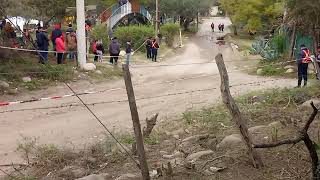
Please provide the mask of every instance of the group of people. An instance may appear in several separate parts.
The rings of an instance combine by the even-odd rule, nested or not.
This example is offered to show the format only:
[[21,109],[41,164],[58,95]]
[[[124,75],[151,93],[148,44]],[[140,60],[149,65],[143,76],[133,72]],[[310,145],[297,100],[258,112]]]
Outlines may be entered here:
[[147,58],[147,59],[151,59],[154,63],[155,62],[157,61],[158,49],[160,48],[159,43],[158,43],[156,38],[152,38],[150,36],[146,41]]
[[[221,22],[218,26],[219,33],[220,32],[224,32],[225,25],[222,23]],[[215,25],[213,22],[211,25],[212,32],[215,32]]]
[[17,48],[18,46],[18,42],[16,41],[17,35],[15,31],[15,29],[10,22],[8,22],[4,19],[0,21],[0,27],[1,33],[5,39],[3,39],[3,43],[4,42],[10,43],[6,45],[9,46],[12,48]]
[[69,24],[67,29],[65,33],[61,30],[61,24],[54,24],[54,29],[51,33],[50,37],[48,37],[47,30],[45,27],[39,26],[36,32],[36,43],[38,47],[40,58],[40,63],[44,64],[48,63],[48,59],[49,41],[51,40],[53,48],[53,50],[57,60],[57,64],[63,64],[65,59],[66,51],[70,59],[73,60],[76,58],[77,44],[77,40],[76,33],[73,29],[72,24]]

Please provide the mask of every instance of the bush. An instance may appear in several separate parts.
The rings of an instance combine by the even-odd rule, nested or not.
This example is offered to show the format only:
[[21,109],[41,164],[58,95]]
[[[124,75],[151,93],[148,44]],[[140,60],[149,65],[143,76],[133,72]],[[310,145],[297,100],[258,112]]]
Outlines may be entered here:
[[[155,30],[150,26],[128,26],[126,27],[120,27],[116,29],[115,34],[122,46],[124,46],[128,40],[132,40],[133,44],[133,49],[136,50],[143,44],[148,37],[153,37],[155,34]],[[142,51],[146,50],[144,49],[146,48],[141,48]]]
[[163,24],[165,25],[161,26],[161,34],[165,37],[165,41],[168,46],[172,46],[174,41],[174,37],[179,34],[179,32],[180,26],[177,24],[171,23],[167,23],[169,24]]
[[[95,40],[102,40],[103,43],[105,48],[107,47],[109,43],[109,39],[108,36],[109,38],[108,31],[106,25],[102,24],[98,24],[94,26],[91,32],[90,37],[91,35],[91,39],[92,41]],[[90,42],[90,47],[92,46],[92,43],[94,42]],[[91,47],[90,49],[90,50],[92,49]]]
[[278,54],[282,54],[286,52],[287,47],[286,46],[286,38],[285,34],[281,33],[277,34],[272,38],[272,43],[275,49],[276,51],[277,49]]

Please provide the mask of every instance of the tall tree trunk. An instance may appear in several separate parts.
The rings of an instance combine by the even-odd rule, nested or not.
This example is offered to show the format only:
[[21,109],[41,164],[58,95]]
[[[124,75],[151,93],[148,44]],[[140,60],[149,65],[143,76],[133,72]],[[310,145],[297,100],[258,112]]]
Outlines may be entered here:
[[237,37],[238,33],[237,26],[235,25],[233,25],[234,32],[234,36],[235,34]]
[[290,43],[289,54],[289,60],[293,59],[295,45],[296,37],[296,32],[297,28],[295,23],[293,26],[293,31],[291,37]]
[[314,23],[312,32],[313,44],[314,52],[317,53],[318,53],[317,50],[318,49],[319,35],[316,29],[316,23],[315,25]]

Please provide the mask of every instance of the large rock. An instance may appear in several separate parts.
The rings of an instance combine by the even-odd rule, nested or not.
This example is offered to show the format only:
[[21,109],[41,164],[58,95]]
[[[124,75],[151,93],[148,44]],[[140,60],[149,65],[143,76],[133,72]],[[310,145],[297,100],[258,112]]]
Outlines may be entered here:
[[24,83],[27,83],[32,81],[33,80],[29,77],[23,77],[22,80]]
[[303,103],[300,107],[301,110],[313,110],[312,105],[311,107],[311,102],[313,102],[316,107],[319,108],[320,108],[320,99],[313,99],[309,100]]
[[58,171],[58,174],[62,177],[66,176],[70,176],[75,178],[79,178],[85,176],[87,173],[88,172],[84,169],[80,167],[74,166],[67,166],[62,169],[63,170]]
[[132,174],[128,173],[128,174],[121,175],[121,176],[115,179],[116,180],[139,180],[142,178],[140,176],[136,174]]
[[189,161],[196,161],[201,158],[205,156],[211,155],[215,153],[213,152],[215,151],[209,150],[205,151],[202,151],[195,153],[189,155],[186,159]]
[[241,146],[244,146],[244,143],[243,143],[241,135],[237,134],[233,134],[228,136],[227,136],[217,145],[217,149],[225,149],[227,148],[234,149]]
[[100,175],[93,174],[85,177],[83,177],[75,180],[111,180],[112,178],[112,176],[106,173],[102,174],[98,174]]
[[91,63],[87,63],[83,65],[83,70],[86,71],[95,71],[96,69],[96,68],[95,64]]
[[289,74],[296,72],[295,71],[295,70],[291,68],[289,69],[284,73]]
[[262,133],[263,132],[267,129],[269,128],[266,126],[254,126],[256,127],[252,127],[247,130],[252,134]]
[[257,75],[263,75],[263,69],[258,69],[257,71]]
[[7,82],[3,81],[0,80],[0,87],[5,88],[9,88],[10,86]]
[[288,69],[294,69],[296,67],[292,65],[288,65],[283,68],[285,69],[287,70]]
[[99,70],[97,70],[96,69],[95,74],[100,75],[104,74]]

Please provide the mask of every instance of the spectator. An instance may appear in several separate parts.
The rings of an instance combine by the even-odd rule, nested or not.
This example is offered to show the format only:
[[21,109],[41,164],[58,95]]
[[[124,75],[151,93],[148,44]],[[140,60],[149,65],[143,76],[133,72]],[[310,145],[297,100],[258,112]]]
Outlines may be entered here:
[[56,48],[56,39],[61,36],[62,36],[63,33],[62,33],[60,24],[55,24],[54,27],[54,29],[51,34],[51,39],[53,47],[53,51],[57,51]]
[[150,36],[146,41],[146,45],[147,55],[147,59],[151,59],[152,57],[152,49],[151,51],[152,47],[152,41]]
[[93,44],[92,45],[92,51],[94,55],[95,53],[94,62],[96,62],[98,61],[97,47],[97,40],[94,40]]
[[66,31],[67,33],[71,33],[74,32],[71,22],[70,24],[69,22],[68,27]]
[[2,21],[1,19],[0,26],[0,30],[3,30],[6,24],[6,20],[4,18]]
[[301,51],[297,59],[298,71],[298,84],[297,88],[300,88],[302,84],[302,80],[304,80],[304,86],[307,86],[308,76],[308,64],[312,61],[311,58],[311,52],[304,44],[302,45],[301,46]]
[[76,57],[77,45],[76,33],[73,31],[71,32],[67,32],[66,35],[66,47],[69,54],[69,59],[73,60]]
[[112,40],[112,41],[109,46],[109,52],[111,57],[110,58],[110,63],[116,65],[117,65],[118,60],[120,52],[120,45],[117,40],[117,37],[114,37]]
[[45,31],[43,27],[38,27],[38,32],[37,30],[36,38],[38,49],[39,50],[40,50],[39,54],[40,56],[40,60],[39,62],[43,64],[47,64],[48,62],[48,53],[49,41],[48,36],[46,30]]
[[129,65],[130,63],[131,56],[132,50],[132,44],[131,40],[128,40],[126,44],[126,64]]
[[97,41],[96,46],[96,52],[97,56],[95,57],[98,57],[98,62],[102,62],[103,60],[103,56],[105,49],[104,51],[104,47],[102,41]]
[[57,64],[62,64],[64,60],[65,46],[64,40],[63,39],[63,35],[61,34],[60,36],[56,38],[55,45],[56,43],[57,59]]
[[157,57],[158,53],[159,45],[155,37],[152,42],[152,61],[156,62],[157,61]]

